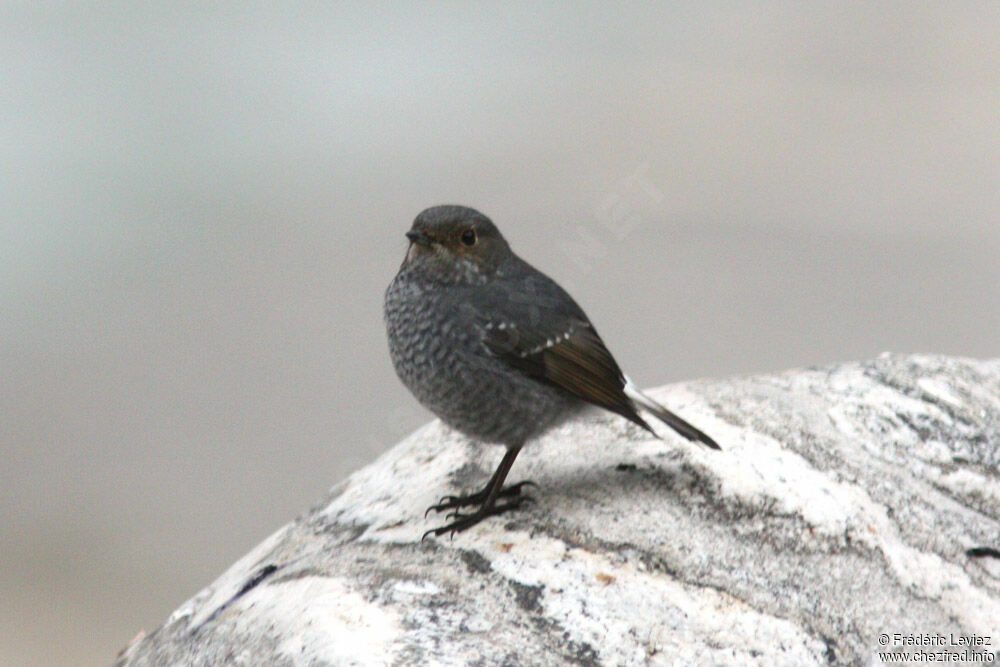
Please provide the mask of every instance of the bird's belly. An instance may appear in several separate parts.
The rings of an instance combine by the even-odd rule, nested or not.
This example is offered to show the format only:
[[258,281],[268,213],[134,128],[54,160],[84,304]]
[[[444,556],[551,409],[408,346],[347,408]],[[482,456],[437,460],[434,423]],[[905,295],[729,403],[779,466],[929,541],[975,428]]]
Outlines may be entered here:
[[582,404],[564,392],[530,378],[491,355],[472,332],[457,332],[451,327],[434,326],[417,318],[398,318],[389,322],[390,351],[397,374],[420,402],[450,426],[476,439],[508,445],[519,445],[561,421]]
[[465,381],[450,384],[439,393],[426,397],[426,405],[446,423],[474,438],[511,445],[520,444],[540,434],[564,418],[578,402],[555,389],[543,386],[531,379],[511,377],[508,371],[501,375],[485,367],[470,368]]

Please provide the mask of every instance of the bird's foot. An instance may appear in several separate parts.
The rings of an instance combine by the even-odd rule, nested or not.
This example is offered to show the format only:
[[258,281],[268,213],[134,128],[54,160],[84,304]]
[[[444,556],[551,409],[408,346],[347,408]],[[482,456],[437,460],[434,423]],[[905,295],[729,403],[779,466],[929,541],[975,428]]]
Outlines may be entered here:
[[[466,495],[451,495],[445,496],[436,504],[429,507],[425,512],[425,518],[432,511],[436,512],[483,504],[488,498],[488,487],[478,492]],[[497,498],[522,497],[522,489],[526,486],[537,486],[534,482],[524,481],[519,483],[505,486],[498,494]],[[448,514],[449,519],[458,513]]]
[[[533,502],[532,497],[525,495],[520,495],[520,489],[526,482],[512,486],[512,493],[503,493],[509,490],[505,488],[501,495],[514,496],[510,501],[502,504],[495,504],[490,507],[482,507],[472,513],[464,514],[456,510],[448,514],[446,518],[455,520],[438,528],[429,530],[422,535],[422,541],[432,534],[437,537],[446,534],[453,535],[474,526],[487,517],[499,515],[508,511],[516,509],[528,502]],[[515,491],[513,487],[517,487]]]

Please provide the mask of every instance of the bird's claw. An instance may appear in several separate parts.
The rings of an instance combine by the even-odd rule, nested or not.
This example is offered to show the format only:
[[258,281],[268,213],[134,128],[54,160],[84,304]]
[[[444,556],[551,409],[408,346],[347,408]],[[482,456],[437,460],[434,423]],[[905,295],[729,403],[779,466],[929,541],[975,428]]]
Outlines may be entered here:
[[421,538],[421,542],[432,534],[436,537],[446,534],[453,538],[455,533],[461,532],[475,525],[487,517],[494,516],[516,509],[523,505],[535,501],[531,496],[523,495],[518,495],[502,505],[494,505],[488,508],[480,508],[474,512],[464,514],[457,510],[449,513],[445,516],[445,520],[453,520],[437,528],[426,531]]
[[[473,505],[479,505],[486,501],[487,496],[486,490],[466,495],[445,495],[435,504],[427,508],[424,517],[425,519],[431,511],[440,512],[444,510],[456,509]],[[497,498],[521,497],[522,489],[528,486],[537,488],[538,484],[528,480],[504,487],[497,495]],[[450,519],[454,513],[445,516]]]

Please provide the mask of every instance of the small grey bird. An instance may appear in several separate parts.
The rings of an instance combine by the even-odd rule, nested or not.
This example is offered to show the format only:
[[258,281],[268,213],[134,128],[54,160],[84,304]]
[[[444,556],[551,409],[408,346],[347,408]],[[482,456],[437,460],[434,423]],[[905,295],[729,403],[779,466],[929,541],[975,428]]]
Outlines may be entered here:
[[558,284],[517,256],[488,217],[473,209],[454,205],[430,207],[419,214],[407,234],[410,243],[404,262],[386,291],[384,314],[391,357],[398,376],[420,402],[450,426],[475,439],[504,445],[508,450],[486,487],[474,494],[445,497],[428,511],[453,510],[446,518],[454,520],[424,535],[460,532],[486,518],[519,507],[528,497],[520,492],[527,482],[503,487],[506,476],[523,445],[591,403],[621,415],[656,435],[637,410],[643,407],[685,438],[719,450],[718,444],[707,435],[643,394],[626,378],[582,309]]

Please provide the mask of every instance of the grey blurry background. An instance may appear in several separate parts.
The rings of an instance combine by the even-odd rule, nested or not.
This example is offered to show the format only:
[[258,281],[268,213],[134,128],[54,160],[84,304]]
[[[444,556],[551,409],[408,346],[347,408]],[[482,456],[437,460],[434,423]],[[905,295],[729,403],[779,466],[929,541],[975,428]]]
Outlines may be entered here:
[[429,419],[395,378],[385,349],[380,300],[406,249],[403,231],[424,206],[451,201],[475,206],[495,218],[515,249],[575,293],[626,370],[643,386],[871,357],[887,349],[989,357],[1000,355],[1000,7],[995,3],[682,4],[654,9],[611,5],[285,5],[14,2],[0,7],[0,258],[0,664],[105,664],[141,629],[149,630],[262,538],[317,500],[327,489]]

